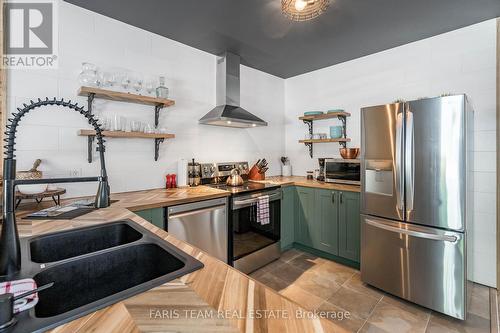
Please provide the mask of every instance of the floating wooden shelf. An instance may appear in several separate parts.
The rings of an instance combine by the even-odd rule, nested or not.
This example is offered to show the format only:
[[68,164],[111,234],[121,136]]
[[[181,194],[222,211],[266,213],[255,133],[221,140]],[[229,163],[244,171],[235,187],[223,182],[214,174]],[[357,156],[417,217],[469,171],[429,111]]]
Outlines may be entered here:
[[[154,139],[158,138],[159,139],[163,138],[164,139],[168,139],[175,138],[175,134],[164,134],[135,132],[113,131],[103,131],[102,133],[104,137],[125,138],[145,138]],[[97,133],[93,130],[79,130],[78,135],[81,136],[95,136]]]
[[335,139],[317,139],[299,140],[299,143],[305,144],[308,148],[310,157],[313,158],[313,143],[326,143],[337,142],[344,148],[346,148],[346,143],[352,141],[346,137],[346,118],[351,116],[351,114],[347,112],[340,111],[338,112],[331,112],[318,115],[302,116],[298,118],[308,125],[309,134],[312,138],[313,134],[313,122],[317,120],[321,120],[337,118],[342,122],[343,132],[343,138]]
[[[155,161],[157,161],[159,157],[159,148],[160,144],[164,142],[165,139],[170,139],[175,138],[175,134],[151,133],[134,132],[112,131],[103,131],[102,134],[104,137],[117,138],[135,138],[154,139],[155,143]],[[89,130],[83,129],[78,132],[79,136],[88,136],[88,162],[92,163],[92,145],[96,135],[96,132],[93,130]]]
[[352,140],[349,138],[339,138],[337,139],[313,139],[299,140],[299,143],[309,144],[316,143],[325,143],[340,142],[347,143],[345,142],[349,142]]
[[120,92],[97,88],[92,87],[88,87],[82,86],[78,91],[78,96],[88,96],[93,94],[93,97],[115,101],[129,102],[147,105],[166,107],[173,106],[176,102],[173,100],[153,97],[140,95],[131,93]]
[[335,118],[342,117],[350,117],[351,115],[350,113],[346,112],[330,112],[332,113],[327,113],[319,115],[303,116],[299,117],[299,120],[305,121],[309,121],[322,120]]
[[[88,111],[92,114],[93,104],[93,100],[96,98],[104,99],[114,101],[126,102],[147,105],[154,106],[154,113],[155,127],[157,128],[159,124],[159,114],[161,109],[167,107],[174,105],[175,101],[168,99],[152,97],[129,93],[120,92],[92,87],[81,86],[78,91],[78,96],[87,96],[88,104]],[[176,136],[172,134],[152,134],[136,132],[103,131],[103,135],[107,137],[136,138],[149,138],[155,140],[155,161],[157,161],[159,156],[159,145],[166,139],[174,138]],[[92,144],[96,135],[95,131],[89,130],[79,130],[79,136],[88,136],[88,162],[92,163]]]

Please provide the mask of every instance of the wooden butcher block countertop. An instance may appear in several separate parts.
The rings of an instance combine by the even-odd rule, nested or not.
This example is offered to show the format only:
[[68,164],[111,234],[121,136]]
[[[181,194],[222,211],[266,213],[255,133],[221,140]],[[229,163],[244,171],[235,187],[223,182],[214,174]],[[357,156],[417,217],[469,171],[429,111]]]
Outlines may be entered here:
[[150,290],[58,327],[52,331],[60,333],[91,332],[121,333],[132,332],[298,332],[346,332],[329,320],[315,316],[305,317],[296,315],[307,313],[293,302],[266,286],[192,246],[179,240],[137,216],[132,211],[165,206],[228,196],[228,192],[202,186],[195,188],[164,190],[160,189],[111,195],[113,200],[120,200],[107,208],[97,210],[72,220],[34,220],[16,219],[21,237],[29,236],[105,223],[123,219],[129,219],[153,232],[158,236],[204,263],[204,268]]
[[335,190],[353,192],[360,192],[360,186],[356,185],[342,184],[328,183],[315,180],[310,180],[303,176],[291,176],[287,177],[281,176],[271,176],[262,181],[257,181],[273,184],[277,184],[283,186],[298,186],[315,188],[331,190]]

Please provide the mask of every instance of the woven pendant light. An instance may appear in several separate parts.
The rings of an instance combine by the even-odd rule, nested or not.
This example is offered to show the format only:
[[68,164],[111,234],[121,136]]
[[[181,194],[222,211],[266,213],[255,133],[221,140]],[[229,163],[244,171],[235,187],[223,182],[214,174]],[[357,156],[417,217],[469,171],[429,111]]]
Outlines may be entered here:
[[282,13],[290,19],[296,21],[305,21],[313,19],[317,17],[323,13],[328,8],[330,0],[281,0]]

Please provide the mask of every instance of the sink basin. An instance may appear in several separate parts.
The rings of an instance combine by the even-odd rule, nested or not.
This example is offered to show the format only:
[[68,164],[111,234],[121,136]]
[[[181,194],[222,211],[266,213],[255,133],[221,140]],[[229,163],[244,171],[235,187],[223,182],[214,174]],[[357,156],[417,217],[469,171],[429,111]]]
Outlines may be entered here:
[[42,236],[34,238],[30,242],[30,252],[32,261],[38,263],[45,263],[54,262],[122,245],[134,242],[141,238],[142,234],[126,223],[112,223],[114,224],[101,225],[82,229],[70,230]]
[[8,333],[17,332],[44,332],[135,295],[202,268],[203,264],[141,226],[129,220],[122,220],[106,224],[50,234],[38,237],[21,239],[22,268],[20,274],[12,279],[33,278],[39,286],[54,282],[53,286],[38,293],[40,302],[32,309],[21,313],[15,316],[17,323],[4,331]]
[[167,251],[154,244],[141,244],[127,247],[113,251],[65,263],[46,270],[36,275],[34,279],[39,286],[54,282],[54,286],[39,293],[40,300],[35,309],[35,316],[40,318],[56,316],[77,308],[119,293],[123,291],[151,281],[182,268],[185,264]]

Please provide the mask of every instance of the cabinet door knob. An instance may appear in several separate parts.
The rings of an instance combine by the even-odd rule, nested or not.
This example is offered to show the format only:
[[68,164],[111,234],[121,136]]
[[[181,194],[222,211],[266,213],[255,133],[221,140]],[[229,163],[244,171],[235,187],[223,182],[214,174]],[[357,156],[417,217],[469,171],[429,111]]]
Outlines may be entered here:
[[336,192],[332,192],[332,203],[335,203]]
[[343,202],[343,192],[340,192],[340,204],[344,203]]

